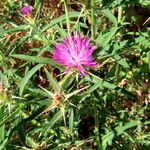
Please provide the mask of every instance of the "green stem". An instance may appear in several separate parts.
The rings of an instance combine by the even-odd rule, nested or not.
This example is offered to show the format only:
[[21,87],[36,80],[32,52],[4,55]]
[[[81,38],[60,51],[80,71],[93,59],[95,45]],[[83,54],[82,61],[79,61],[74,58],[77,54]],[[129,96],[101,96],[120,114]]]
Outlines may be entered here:
[[[120,4],[120,6],[118,6],[118,18],[117,17],[118,21],[118,24],[121,25],[122,19],[123,15],[122,17],[123,12],[123,8]],[[118,39],[121,40],[122,39],[122,35],[123,29],[121,28],[119,32],[117,34]],[[118,1],[118,5],[119,5],[119,0]]]
[[122,18],[122,6],[119,6],[118,9],[118,23],[120,23]]
[[7,117],[2,121],[0,122],[0,126],[1,126],[7,122],[9,120],[13,118],[13,116],[14,116],[19,113],[19,112],[21,108],[19,108],[21,107],[17,108]]
[[118,64],[116,65],[115,76],[115,82],[117,83],[119,75],[120,69],[120,65]]
[[67,24],[68,34],[70,34],[70,23],[69,18],[68,5],[68,0],[64,0],[65,12],[66,16],[66,20]]
[[122,10],[123,12],[122,7],[120,4],[120,0],[117,0],[118,6],[118,23],[120,23],[122,19]]
[[95,0],[91,0],[91,22],[92,20],[91,29],[93,39],[95,39]]
[[99,131],[99,121],[97,111],[97,107],[96,98],[95,100],[94,96],[92,96],[94,105],[94,111],[95,125],[95,129],[94,133],[95,131],[97,145],[98,150],[102,150],[103,149],[101,144],[100,141],[101,141],[100,138],[99,134],[100,136]]

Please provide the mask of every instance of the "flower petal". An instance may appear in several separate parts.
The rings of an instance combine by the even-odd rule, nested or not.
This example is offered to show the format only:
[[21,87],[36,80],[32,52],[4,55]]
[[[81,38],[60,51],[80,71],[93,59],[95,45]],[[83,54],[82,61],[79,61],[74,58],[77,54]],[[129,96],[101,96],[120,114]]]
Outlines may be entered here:
[[53,58],[56,62],[62,65],[67,66],[67,72],[68,72],[72,69],[77,69],[82,75],[86,75],[86,71],[84,67],[92,67],[96,65],[97,64],[92,57],[92,55],[93,51],[98,47],[96,46],[92,46],[91,41],[90,43],[90,38],[86,37],[82,37],[80,36],[82,35],[78,34],[74,36],[72,35],[65,38],[64,42],[56,44],[54,47],[55,48]]

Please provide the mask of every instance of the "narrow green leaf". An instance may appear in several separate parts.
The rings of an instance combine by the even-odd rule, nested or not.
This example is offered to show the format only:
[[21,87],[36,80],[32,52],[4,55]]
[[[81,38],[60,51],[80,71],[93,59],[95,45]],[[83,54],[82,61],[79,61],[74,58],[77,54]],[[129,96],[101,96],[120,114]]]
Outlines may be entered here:
[[5,33],[7,33],[11,32],[9,33],[21,31],[25,31],[30,28],[30,25],[19,25],[21,26],[17,26],[13,28],[10,28],[8,31],[7,29]]
[[52,127],[63,115],[62,110],[60,110],[60,111],[56,113],[46,126],[43,132],[45,133],[42,135],[47,136],[48,133]]
[[21,108],[16,108],[13,112],[0,122],[0,127],[4,124],[9,120],[13,118],[16,114],[18,114]]
[[72,82],[74,80],[75,74],[73,73],[69,73],[71,74],[66,74],[63,78],[59,83],[59,84],[62,88],[63,90],[67,88]]
[[125,59],[121,58],[118,54],[114,54],[113,56],[117,63],[118,63],[124,67],[125,68],[130,68],[128,64]]
[[140,122],[138,121],[133,121],[131,122],[130,122],[121,127],[122,126],[117,126],[114,131],[112,131],[108,133],[102,137],[102,143],[103,147],[106,147],[108,145],[106,144],[113,140],[114,137],[117,136],[121,135],[124,131],[128,129],[136,126],[140,124]]
[[15,54],[10,56],[27,61],[38,63],[43,64],[50,64],[54,66],[59,67],[52,59],[44,57],[36,56],[32,56],[20,54]]
[[[43,28],[42,31],[43,32],[56,24],[60,22],[65,20],[66,19],[66,15],[61,15],[63,16],[58,17],[60,18],[54,19]],[[74,18],[79,16],[80,14],[80,12],[70,12],[69,14],[69,18]]]
[[110,83],[106,81],[104,81],[102,85],[103,86],[109,89],[115,89],[117,86],[114,84]]
[[5,135],[5,124],[3,124],[0,128],[0,144],[1,142],[2,140],[3,142]]
[[84,87],[80,89],[74,91],[70,93],[65,95],[66,99],[68,99],[73,96],[76,95],[82,91],[88,88],[88,86],[87,86],[85,87]]
[[73,127],[74,115],[73,109],[70,109],[69,124],[69,128],[71,135],[73,131]]
[[46,68],[44,68],[45,71],[48,78],[50,82],[50,85],[51,83],[55,91],[60,93],[61,91],[61,87],[58,82],[57,82],[55,78],[52,77]]
[[114,36],[118,30],[117,24],[117,20],[115,16],[114,16],[110,10],[106,9],[102,10],[97,12],[104,14],[103,15],[105,16],[110,20],[113,22],[114,26],[111,30],[111,31],[103,35],[100,33],[96,40],[97,43],[103,48],[107,47],[106,46]]
[[91,73],[89,73],[91,81],[92,82],[97,84],[94,85],[99,85],[99,87],[102,86],[106,88],[111,89],[111,90],[116,88],[117,86],[115,84],[109,83],[109,82],[102,79]]
[[105,10],[101,10],[100,13],[101,13],[112,21],[115,26],[117,26],[117,20],[115,16],[113,14],[109,9],[103,9]]
[[20,88],[19,95],[21,96],[25,87],[25,86],[34,73],[38,70],[43,66],[43,64],[39,64],[37,65],[28,72],[22,80],[20,84]]

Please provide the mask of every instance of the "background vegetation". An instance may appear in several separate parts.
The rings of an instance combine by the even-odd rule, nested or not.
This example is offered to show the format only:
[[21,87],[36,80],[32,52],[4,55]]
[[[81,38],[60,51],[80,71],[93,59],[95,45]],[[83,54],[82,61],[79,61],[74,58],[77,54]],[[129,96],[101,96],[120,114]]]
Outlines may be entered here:
[[[148,150],[150,146],[149,108],[150,96],[149,90],[150,84],[149,80],[150,70],[150,4],[149,0],[87,0],[82,1],[66,0],[62,1],[58,0],[7,0],[1,1],[0,6],[0,90],[0,150],[27,150],[31,149],[38,150],[100,150],[104,149],[109,150]],[[78,75],[76,72],[66,75],[64,73],[65,67],[55,63],[52,58],[55,43],[61,42],[70,32],[75,32],[91,37],[93,44],[99,45],[94,54],[95,59],[98,64],[97,66],[88,70],[89,73],[85,76]],[[19,13],[23,5],[29,5],[33,7],[34,12],[30,19]]]

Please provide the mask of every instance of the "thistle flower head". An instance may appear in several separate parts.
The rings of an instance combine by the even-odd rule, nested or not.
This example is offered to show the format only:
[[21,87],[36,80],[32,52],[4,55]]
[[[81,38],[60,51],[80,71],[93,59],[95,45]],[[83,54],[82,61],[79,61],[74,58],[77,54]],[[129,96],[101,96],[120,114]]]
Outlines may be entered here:
[[20,11],[23,15],[27,16],[31,16],[32,14],[32,7],[30,6],[25,6],[23,7],[22,7]]
[[92,45],[89,38],[87,37],[81,37],[79,33],[78,35],[73,36],[69,36],[65,38],[65,40],[61,43],[56,44],[55,47],[53,58],[56,62],[62,65],[67,66],[67,71],[66,69],[67,74],[71,69],[77,69],[82,75],[86,75],[86,71],[84,67],[92,67],[96,65],[96,63],[92,57],[92,55],[93,51],[98,47],[96,46],[92,46]]

